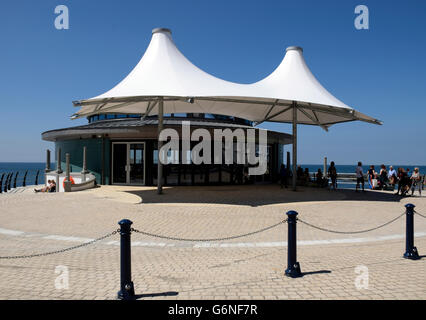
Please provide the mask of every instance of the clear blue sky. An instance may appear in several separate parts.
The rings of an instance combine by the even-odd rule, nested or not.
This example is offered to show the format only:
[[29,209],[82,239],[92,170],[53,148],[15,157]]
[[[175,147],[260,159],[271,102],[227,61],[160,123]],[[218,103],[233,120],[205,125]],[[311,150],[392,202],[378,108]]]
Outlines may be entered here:
[[[272,72],[282,60],[287,46],[296,45],[303,47],[306,60],[312,71],[326,88],[344,102],[362,112],[384,121],[383,127],[358,122],[334,125],[328,133],[317,127],[299,126],[299,163],[321,163],[324,155],[340,164],[352,164],[359,160],[370,163],[426,165],[426,1],[354,1],[350,0],[318,1],[214,0],[144,1],[45,0],[41,1],[0,1],[0,161],[43,161],[46,147],[53,148],[53,144],[43,142],[40,135],[42,131],[82,124],[85,120],[69,121],[69,116],[76,111],[71,101],[95,96],[111,88],[132,70],[144,52],[151,38],[151,29],[158,27],[172,28],[174,39],[181,51],[196,65],[215,76],[235,82],[250,83],[261,79]],[[355,7],[360,4],[368,5],[370,13],[370,30],[356,30],[354,26]],[[56,30],[54,26],[55,6],[66,4],[70,11],[70,30]],[[264,128],[291,133],[291,126],[284,124],[263,124]]]

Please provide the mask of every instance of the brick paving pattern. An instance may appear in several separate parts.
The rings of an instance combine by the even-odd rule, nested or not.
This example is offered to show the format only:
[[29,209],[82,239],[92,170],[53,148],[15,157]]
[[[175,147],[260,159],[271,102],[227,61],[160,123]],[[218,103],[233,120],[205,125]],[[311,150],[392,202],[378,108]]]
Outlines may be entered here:
[[[280,222],[288,210],[296,210],[303,219],[320,226],[343,231],[363,230],[386,222],[403,213],[405,203],[413,203],[420,213],[426,214],[426,201],[424,197],[400,198],[388,192],[370,192],[357,194],[352,191],[331,191],[305,188],[295,192],[270,185],[236,187],[188,187],[166,188],[163,196],[157,196],[153,187],[104,187],[84,192],[68,194],[34,194],[29,191],[0,196],[0,256],[28,254],[57,250],[78,244],[82,241],[99,237],[118,228],[117,222],[123,218],[131,219],[136,229],[172,236],[194,238],[213,238],[250,232]],[[405,248],[405,239],[392,236],[405,234],[405,216],[388,226],[362,235],[330,234],[298,223],[298,239],[306,244],[298,246],[298,259],[304,274],[303,278],[292,279],[284,276],[287,260],[286,246],[273,244],[287,241],[287,225],[282,225],[262,233],[239,239],[219,241],[218,245],[242,243],[249,246],[193,246],[197,244],[153,238],[138,234],[132,234],[132,271],[136,292],[140,299],[426,299],[426,258],[414,261],[401,258]],[[0,260],[0,299],[115,299],[119,286],[119,247],[112,241],[119,241],[119,236],[115,235],[98,243],[60,254],[19,260]],[[69,290],[55,289],[55,267],[62,265],[69,268]],[[368,290],[355,288],[356,266],[368,266],[369,279]],[[426,230],[426,219],[415,216],[415,231],[424,234]],[[415,237],[415,243],[421,255],[426,253],[426,236]],[[349,241],[340,244],[322,240],[342,240]],[[361,242],[358,238],[370,238],[369,242]],[[256,247],[260,243],[267,244],[262,247]]]

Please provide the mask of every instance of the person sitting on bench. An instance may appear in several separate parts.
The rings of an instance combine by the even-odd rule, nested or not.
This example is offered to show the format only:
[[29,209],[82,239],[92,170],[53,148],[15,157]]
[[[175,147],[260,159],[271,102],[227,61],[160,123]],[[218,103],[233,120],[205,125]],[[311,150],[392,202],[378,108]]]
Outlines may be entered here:
[[50,188],[51,190],[53,180],[48,180],[48,184],[44,187],[40,189],[34,189],[34,192],[38,193],[39,192],[49,192]]

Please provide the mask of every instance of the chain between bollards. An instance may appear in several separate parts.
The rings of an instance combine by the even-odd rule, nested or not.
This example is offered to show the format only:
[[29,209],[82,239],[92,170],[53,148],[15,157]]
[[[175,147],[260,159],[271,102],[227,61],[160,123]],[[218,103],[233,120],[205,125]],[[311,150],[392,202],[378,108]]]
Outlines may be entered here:
[[4,260],[9,259],[7,260],[16,259],[25,259],[37,257],[42,257],[51,255],[58,254],[77,249],[90,245],[105,239],[114,235],[120,231],[121,230],[114,230],[114,231],[107,234],[103,236],[81,244],[74,246],[66,248],[48,252],[32,254],[27,255],[15,256],[0,256],[0,260]]
[[418,212],[414,210],[414,213],[419,216],[423,218],[426,218],[426,216],[421,214]]
[[194,238],[186,238],[169,236],[150,233],[145,231],[138,230],[131,227],[131,231],[137,233],[152,237],[163,239],[176,241],[195,242],[214,242],[218,241],[231,240],[245,237],[260,233],[274,228],[282,224],[286,223],[288,219],[285,219],[273,225],[254,231],[243,234],[229,236],[225,237],[213,238],[198,239]]

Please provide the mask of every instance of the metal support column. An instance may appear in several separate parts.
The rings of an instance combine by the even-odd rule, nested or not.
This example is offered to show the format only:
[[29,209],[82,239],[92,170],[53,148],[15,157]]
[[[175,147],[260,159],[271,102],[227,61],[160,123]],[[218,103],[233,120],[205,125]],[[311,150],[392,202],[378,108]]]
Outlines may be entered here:
[[323,175],[325,178],[327,174],[327,166],[328,160],[326,156],[324,159]]
[[87,169],[87,148],[85,145],[83,148],[83,169],[81,173],[82,175],[82,182],[85,182],[86,180],[86,175],[90,172]]
[[296,102],[293,102],[293,125],[292,123],[293,131],[293,143],[292,147],[293,155],[293,172],[292,183],[293,191],[296,191],[297,173],[297,107]]
[[157,192],[158,194],[162,194],[163,172],[163,165],[160,160],[161,159],[160,150],[163,144],[160,140],[160,134],[163,129],[163,97],[159,97],[158,112],[158,162],[157,160],[158,164],[157,185]]
[[66,153],[66,177],[64,181],[64,192],[71,192],[71,187],[70,170],[70,154],[68,153]]
[[60,146],[57,150],[57,162],[56,169],[57,167],[56,174],[56,192],[59,192],[60,186],[59,188],[60,182],[60,174],[64,173],[63,172],[61,166],[61,150]]
[[50,168],[51,162],[51,154],[49,149],[47,149],[46,152],[46,164],[45,173],[49,173],[51,170],[51,166]]

